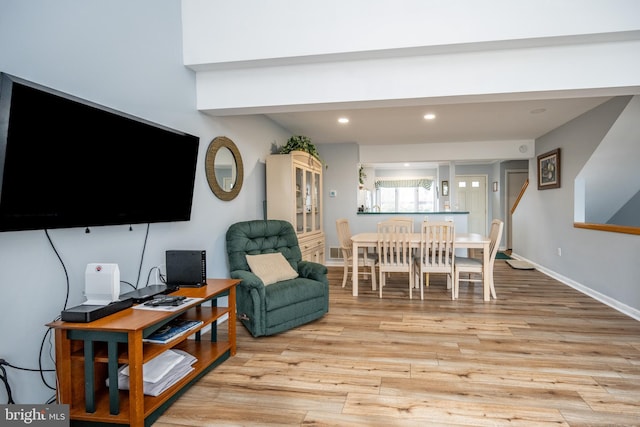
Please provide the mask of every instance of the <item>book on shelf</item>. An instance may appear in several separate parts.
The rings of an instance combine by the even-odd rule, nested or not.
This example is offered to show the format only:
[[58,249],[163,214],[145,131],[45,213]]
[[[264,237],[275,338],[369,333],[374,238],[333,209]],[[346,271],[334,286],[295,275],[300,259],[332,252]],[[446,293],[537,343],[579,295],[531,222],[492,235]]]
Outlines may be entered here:
[[186,334],[203,324],[203,321],[180,319],[174,319],[147,337],[143,339],[143,342],[158,344],[165,344]]

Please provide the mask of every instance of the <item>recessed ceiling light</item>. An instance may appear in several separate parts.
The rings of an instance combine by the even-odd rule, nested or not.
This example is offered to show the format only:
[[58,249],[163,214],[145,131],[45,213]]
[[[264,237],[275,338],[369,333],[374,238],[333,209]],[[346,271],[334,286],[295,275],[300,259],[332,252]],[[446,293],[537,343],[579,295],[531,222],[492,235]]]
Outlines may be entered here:
[[410,167],[410,163],[404,163],[404,167]]
[[436,115],[433,113],[428,113],[423,116],[424,118],[424,119],[428,120],[432,120],[436,118]]
[[345,117],[342,117],[338,119],[338,121],[339,123],[344,124],[349,123],[349,119]]

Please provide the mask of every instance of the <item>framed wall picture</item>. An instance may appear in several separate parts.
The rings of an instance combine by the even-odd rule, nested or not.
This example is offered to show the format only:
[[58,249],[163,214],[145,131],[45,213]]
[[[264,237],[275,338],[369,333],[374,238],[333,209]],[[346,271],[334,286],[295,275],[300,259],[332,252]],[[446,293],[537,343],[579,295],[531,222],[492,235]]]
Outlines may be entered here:
[[445,180],[443,180],[442,183],[441,188],[442,186],[442,196],[448,196],[449,194],[449,182]]
[[560,188],[561,184],[561,169],[560,148],[548,152],[537,156],[538,178],[538,190],[557,188]]

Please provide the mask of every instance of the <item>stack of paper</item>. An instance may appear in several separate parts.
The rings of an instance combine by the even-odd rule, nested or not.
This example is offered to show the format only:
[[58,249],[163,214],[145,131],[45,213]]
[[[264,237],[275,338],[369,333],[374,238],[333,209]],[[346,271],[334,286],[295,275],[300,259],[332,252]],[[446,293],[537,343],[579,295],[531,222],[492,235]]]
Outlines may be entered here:
[[[143,365],[143,386],[144,394],[152,396],[157,396],[194,370],[192,366],[197,360],[194,356],[181,350],[172,349],[166,351]],[[118,372],[118,388],[124,390],[129,390],[129,369],[128,365],[123,365]],[[109,379],[107,379],[105,384],[109,385]]]

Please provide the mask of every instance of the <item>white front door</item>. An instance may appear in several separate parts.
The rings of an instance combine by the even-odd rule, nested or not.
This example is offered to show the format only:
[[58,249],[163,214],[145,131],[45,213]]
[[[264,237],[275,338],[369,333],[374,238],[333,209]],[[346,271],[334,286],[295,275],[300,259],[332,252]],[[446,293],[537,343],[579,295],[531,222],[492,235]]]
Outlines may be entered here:
[[456,200],[453,204],[452,209],[460,211],[469,211],[468,222],[468,233],[477,233],[487,235],[487,176],[471,176],[457,175],[455,179]]

